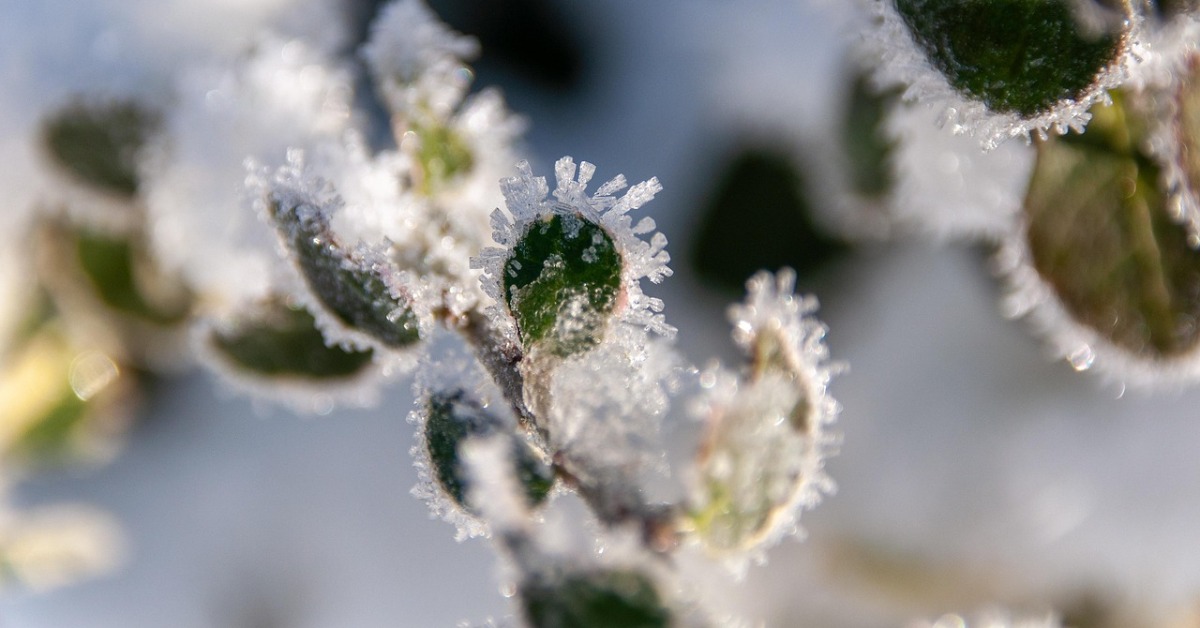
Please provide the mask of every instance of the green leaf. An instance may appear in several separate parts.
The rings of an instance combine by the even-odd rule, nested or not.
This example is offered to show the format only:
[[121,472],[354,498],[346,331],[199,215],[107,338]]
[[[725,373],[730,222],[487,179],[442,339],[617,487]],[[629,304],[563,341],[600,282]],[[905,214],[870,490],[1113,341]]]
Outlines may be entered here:
[[633,571],[617,570],[574,571],[554,577],[533,578],[521,584],[519,594],[526,619],[532,628],[660,628],[671,625],[671,614],[663,604],[653,583],[648,577]]
[[1060,101],[1080,98],[1094,85],[1099,74],[1118,59],[1124,48],[1123,35],[1115,33],[1091,33],[1082,28],[1072,11],[1071,0],[895,0],[897,10],[918,44],[931,62],[957,91],[968,97],[981,101],[994,111],[1032,117],[1050,110]]
[[895,89],[880,93],[871,87],[866,74],[859,73],[853,82],[841,126],[841,138],[849,158],[851,190],[867,199],[880,199],[892,190],[894,183],[890,162],[895,142],[886,136],[884,128],[887,113],[898,100],[900,92]]
[[1038,142],[1036,167],[1025,200],[1029,246],[1036,270],[1052,285],[1070,315],[1118,347],[1145,359],[1164,359],[1196,349],[1200,335],[1200,252],[1189,246],[1185,228],[1170,219],[1158,163],[1144,152],[1147,115],[1116,91],[1112,107],[1096,106],[1086,133]]
[[526,347],[536,347],[553,355],[562,357],[588,350],[598,344],[616,307],[621,289],[622,260],[610,235],[601,227],[575,214],[555,214],[532,223],[514,248],[504,266],[503,277],[505,299],[516,320],[521,338]]
[[428,124],[417,124],[412,128],[420,141],[416,156],[421,166],[423,177],[421,184],[423,192],[428,195],[440,189],[449,181],[462,174],[469,172],[474,164],[474,159],[469,147],[453,129],[436,122]]
[[[503,432],[505,423],[490,413],[462,390],[432,395],[428,403],[425,435],[427,450],[434,469],[436,479],[444,491],[460,506],[467,507],[466,468],[459,456],[462,443],[469,437],[484,437]],[[551,469],[530,449],[530,445],[513,435],[512,450],[516,478],[524,488],[530,504],[537,505],[545,500],[553,484],[554,478]]]
[[388,347],[399,348],[413,344],[420,339],[418,320],[409,303],[397,299],[381,274],[390,270],[385,260],[368,261],[363,255],[345,248],[330,228],[328,216],[315,208],[304,204],[285,206],[275,199],[270,205],[271,213],[279,232],[294,255],[309,287],[318,300],[344,324],[367,334]]
[[140,182],[137,170],[139,153],[159,123],[158,117],[133,101],[115,101],[104,103],[75,103],[58,112],[45,122],[43,129],[43,141],[49,153],[56,163],[82,182],[124,197],[132,197],[137,193]]
[[279,301],[269,301],[261,305],[248,319],[238,322],[231,330],[214,330],[210,338],[211,346],[239,368],[260,376],[321,380],[353,377],[368,366],[372,358],[372,351],[350,351],[337,347],[326,346],[324,337],[316,327],[312,315],[302,308],[290,307]]
[[132,241],[131,237],[111,236],[85,229],[78,229],[64,234],[68,238],[73,238],[80,266],[101,301],[115,310],[160,325],[172,325],[182,322],[189,314],[191,297],[187,290],[156,271],[148,253]]
[[747,277],[760,270],[790,267],[802,274],[814,272],[846,251],[846,243],[826,233],[816,225],[804,181],[795,164],[781,152],[758,148],[749,148],[739,152],[730,162],[711,193],[691,255],[692,264],[702,277],[730,291],[742,291]]

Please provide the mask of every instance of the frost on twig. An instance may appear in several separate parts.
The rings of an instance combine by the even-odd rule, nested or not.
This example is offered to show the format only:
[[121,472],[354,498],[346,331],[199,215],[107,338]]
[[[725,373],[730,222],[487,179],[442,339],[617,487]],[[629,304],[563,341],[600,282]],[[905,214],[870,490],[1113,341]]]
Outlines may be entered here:
[[940,120],[955,132],[973,134],[987,151],[1009,138],[1081,130],[1088,120],[1088,108],[1106,100],[1106,91],[1121,84],[1140,52],[1141,15],[1125,0],[1109,11],[1066,0],[1011,0],[964,3],[951,0],[876,0],[877,27],[868,40],[879,63],[876,77],[880,84],[903,86],[905,99],[928,103],[940,108]]
[[800,510],[813,506],[835,487],[823,470],[825,458],[832,453],[836,439],[825,431],[840,409],[826,391],[830,378],[839,366],[829,364],[823,325],[810,316],[817,306],[814,298],[793,295],[795,275],[788,269],[772,275],[763,271],[747,282],[747,301],[730,308],[735,340],[749,361],[740,377],[716,368],[701,374],[701,384],[708,392],[700,410],[709,430],[693,472],[688,521],[696,538],[711,551],[736,557],[760,551],[795,530]]

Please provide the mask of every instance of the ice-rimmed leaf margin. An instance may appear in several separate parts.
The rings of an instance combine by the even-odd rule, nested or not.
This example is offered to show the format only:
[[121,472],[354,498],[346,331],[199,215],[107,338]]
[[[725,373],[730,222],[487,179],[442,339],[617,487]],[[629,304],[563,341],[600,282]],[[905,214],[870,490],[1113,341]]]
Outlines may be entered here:
[[985,151],[993,149],[1008,138],[1083,129],[1092,104],[1105,101],[1107,90],[1118,86],[1128,77],[1128,68],[1140,58],[1142,15],[1128,0],[1120,0],[1112,10],[1065,0],[994,0],[964,3],[951,0],[876,0],[876,32],[865,40],[878,60],[876,78],[881,85],[899,85],[905,89],[905,99],[934,103],[942,109],[941,118],[955,133],[968,133],[978,138]]
[[383,255],[362,247],[355,251],[348,250],[330,228],[328,215],[318,208],[307,204],[292,204],[291,199],[274,197],[269,204],[272,219],[316,299],[345,325],[368,335],[389,349],[406,347],[420,340],[419,324],[400,283],[394,277],[398,272]]
[[[529,339],[530,330],[539,341],[548,329],[545,312],[531,307],[527,315],[512,311],[511,296],[535,283],[532,269],[526,267],[522,259],[554,261],[554,248],[574,249],[578,244],[579,264],[569,273],[554,271],[552,291],[594,291],[585,301],[594,312],[610,311],[612,321],[627,324],[668,337],[676,331],[663,319],[661,300],[644,295],[639,282],[644,278],[656,283],[671,275],[665,235],[654,233],[647,242],[641,236],[654,232],[655,222],[646,216],[634,225],[628,213],[649,202],[662,187],[655,178],[635,185],[619,197],[613,195],[628,186],[621,175],[604,184],[590,196],[585,189],[595,172],[595,165],[584,161],[577,167],[572,157],[562,157],[555,165],[557,183],[552,200],[545,177],[534,177],[527,161],[517,164],[519,174],[501,182],[508,213],[498,209],[492,213],[493,239],[499,246],[484,248],[471,265],[484,271],[481,280],[485,292],[499,303],[490,311],[497,324],[517,343]],[[619,283],[614,293],[611,275],[613,253],[620,261]],[[560,233],[575,236],[562,244],[552,244],[543,237]],[[566,280],[595,282],[589,287],[567,285]],[[571,311],[555,312],[555,325],[561,324],[563,313],[569,319]],[[529,279],[528,283],[509,284],[514,271],[518,280]],[[578,299],[567,299],[564,306],[581,305]],[[532,329],[519,330],[518,325],[533,322]],[[532,242],[525,239],[534,228],[537,234]],[[535,299],[548,303],[549,293]],[[589,265],[601,261],[598,272]],[[568,344],[557,349],[578,350]]]
[[332,215],[345,205],[330,183],[309,174],[302,151],[289,151],[287,164],[277,170],[271,179],[253,169],[248,180],[249,187],[263,196],[259,201],[264,219],[273,226],[279,238],[279,252],[289,262],[298,280],[295,295],[312,313],[328,342],[355,349],[374,349],[382,355],[400,356],[420,341],[432,315],[418,303],[415,279],[397,268],[389,255],[389,243],[385,240],[373,246],[360,242],[354,247],[347,246],[331,227]]
[[694,537],[711,552],[736,558],[758,553],[795,529],[800,510],[813,506],[835,488],[824,469],[825,458],[833,454],[838,438],[825,430],[835,420],[841,406],[826,392],[831,377],[845,366],[830,362],[824,339],[826,327],[812,316],[817,306],[815,298],[794,295],[795,274],[787,268],[776,274],[761,272],[748,280],[746,300],[729,308],[734,340],[744,352],[748,363],[740,377],[717,368],[701,374],[701,386],[707,391],[699,411],[709,429],[693,470],[687,525]]
[[377,402],[379,384],[389,374],[381,366],[374,349],[356,349],[329,343],[317,325],[315,318],[303,305],[284,295],[275,295],[259,302],[248,304],[219,318],[207,317],[198,318],[192,329],[192,345],[198,358],[207,365],[229,386],[255,397],[270,400],[300,412],[326,414],[337,404],[367,407]]
[[998,270],[1008,276],[1010,287],[1005,303],[1006,314],[1027,316],[1077,371],[1096,367],[1123,382],[1151,386],[1194,380],[1200,375],[1200,251],[1190,246],[1186,227],[1173,221],[1160,161],[1148,148],[1146,137],[1159,110],[1147,95],[1117,91],[1110,106],[1096,106],[1087,132],[1038,142],[1038,161],[1026,196],[1023,220],[995,257]]
[[460,456],[461,445],[469,438],[489,437],[507,432],[511,439],[511,458],[514,468],[513,472],[531,506],[538,505],[546,499],[554,483],[553,471],[528,442],[516,433],[517,427],[515,421],[505,421],[487,409],[477,400],[470,397],[465,390],[433,392],[424,403],[424,438],[426,450],[438,483],[459,506],[470,509],[467,499],[469,479]]

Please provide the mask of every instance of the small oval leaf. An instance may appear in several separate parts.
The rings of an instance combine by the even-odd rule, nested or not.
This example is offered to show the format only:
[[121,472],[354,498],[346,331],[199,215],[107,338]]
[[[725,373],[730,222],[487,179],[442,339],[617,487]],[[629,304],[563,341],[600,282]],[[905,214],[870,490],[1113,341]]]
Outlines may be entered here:
[[577,214],[553,214],[532,223],[514,247],[503,267],[503,289],[506,302],[516,321],[522,342],[527,347],[540,349],[561,357],[588,350],[600,342],[610,319],[618,304],[621,287],[622,260],[609,234],[600,226]]
[[402,348],[419,341],[420,335],[417,318],[410,304],[397,297],[381,273],[388,270],[385,260],[368,261],[364,256],[343,246],[330,227],[328,215],[316,208],[305,204],[282,205],[277,199],[270,203],[271,215],[286,245],[294,256],[307,284],[320,303],[346,325],[368,335],[389,348]]
[[1195,349],[1200,343],[1200,252],[1189,246],[1186,228],[1170,220],[1159,164],[1145,153],[1145,115],[1119,92],[1114,92],[1114,105],[1093,107],[1093,119],[1086,132],[1038,142],[1036,166],[1025,201],[1028,246],[1036,271],[1051,285],[1070,315],[1114,345],[1142,359],[1166,359]]
[[[505,431],[505,424],[461,391],[433,394],[428,401],[425,435],[426,446],[438,485],[460,506],[466,508],[467,484],[467,470],[460,456],[461,445],[468,438],[488,436]],[[522,486],[530,503],[534,505],[542,503],[548,495],[554,480],[552,471],[530,448],[528,444],[513,435],[512,444],[512,457],[515,464],[515,476]]]
[[81,182],[127,198],[133,197],[137,193],[140,183],[138,172],[139,153],[158,123],[158,117],[133,101],[114,101],[105,103],[77,102],[62,109],[45,122],[42,134],[45,147],[56,163]]
[[1069,0],[993,0],[974,2],[958,0],[895,0],[895,6],[914,39],[932,64],[958,92],[969,98],[981,101],[993,111],[1032,117],[1051,110],[1059,101],[1078,100],[1096,83],[1100,74],[1115,63],[1123,53],[1125,44],[1122,33],[1092,32],[1082,27]]
[[215,329],[210,336],[211,346],[239,369],[259,376],[323,380],[353,377],[372,362],[372,351],[351,351],[327,345],[311,314],[302,308],[294,308],[273,300],[262,304],[252,315],[238,322],[230,329]]
[[663,604],[654,583],[645,575],[630,570],[597,570],[572,572],[554,576],[535,577],[521,584],[519,594],[524,615],[532,628],[661,628],[671,625],[671,613]]

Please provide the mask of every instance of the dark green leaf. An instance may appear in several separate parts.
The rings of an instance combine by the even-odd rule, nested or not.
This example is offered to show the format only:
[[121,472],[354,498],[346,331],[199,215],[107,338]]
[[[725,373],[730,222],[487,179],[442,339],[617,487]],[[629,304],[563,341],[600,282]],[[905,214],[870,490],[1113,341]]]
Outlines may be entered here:
[[652,581],[642,574],[631,571],[597,570],[562,574],[557,577],[533,578],[520,586],[521,603],[526,619],[533,628],[661,628],[671,625],[670,612],[664,606]]
[[1114,105],[1092,107],[1093,119],[1085,133],[1039,142],[1037,161],[1025,202],[1029,245],[1036,270],[1053,286],[1070,314],[1117,346],[1143,358],[1163,359],[1195,349],[1200,338],[1200,252],[1188,246],[1186,229],[1169,218],[1158,164],[1144,153],[1146,116],[1119,92],[1114,92]]
[[156,116],[133,102],[116,101],[105,103],[75,103],[58,112],[45,123],[43,130],[43,140],[49,153],[60,166],[82,182],[125,197],[133,197],[136,193],[140,183],[137,171],[139,153],[159,122]]
[[[452,393],[440,393],[432,395],[428,403],[428,417],[425,427],[426,446],[434,469],[436,479],[443,489],[460,506],[466,507],[466,469],[459,455],[461,444],[469,437],[484,437],[503,432],[505,424],[460,390]],[[548,494],[554,479],[551,469],[537,457],[528,445],[514,435],[512,452],[516,468],[516,477],[522,485],[531,504],[540,504]]]
[[792,161],[775,151],[748,148],[736,155],[720,178],[708,202],[692,252],[692,263],[701,276],[731,291],[742,292],[747,278],[759,270],[791,267],[802,275],[813,272],[845,251],[847,245],[823,231],[814,223],[803,180]]
[[1073,14],[1070,0],[895,0],[897,9],[916,41],[934,65],[960,93],[982,102],[994,111],[1032,117],[1050,110],[1060,101],[1079,98],[1095,83],[1097,75],[1122,55],[1124,44],[1121,34],[1085,32]]
[[235,329],[214,331],[210,339],[212,346],[239,368],[261,376],[312,379],[316,380],[352,377],[370,364],[372,351],[349,351],[336,347],[328,347],[311,314],[304,309],[289,307],[278,301],[265,302],[248,320],[239,321]]
[[419,340],[419,328],[416,316],[409,305],[393,297],[390,289],[379,274],[384,270],[344,247],[330,228],[327,216],[314,208],[304,205],[283,207],[277,200],[271,203],[272,214],[281,235],[297,259],[308,286],[324,306],[346,325],[364,332],[388,347],[397,348],[411,345]]
[[[158,325],[169,325],[179,323],[187,317],[190,305],[190,297],[186,290],[176,285],[164,285],[172,280],[162,276],[154,270],[148,253],[136,247],[129,237],[109,236],[84,229],[78,229],[63,235],[74,240],[81,268],[99,297],[108,307]],[[155,291],[149,293],[146,289],[151,282],[158,284]]]
[[522,341],[528,347],[538,347],[560,357],[588,350],[599,343],[617,303],[621,285],[622,260],[609,234],[601,227],[577,215],[556,214],[531,224],[504,265],[504,292],[507,303],[517,322]]

